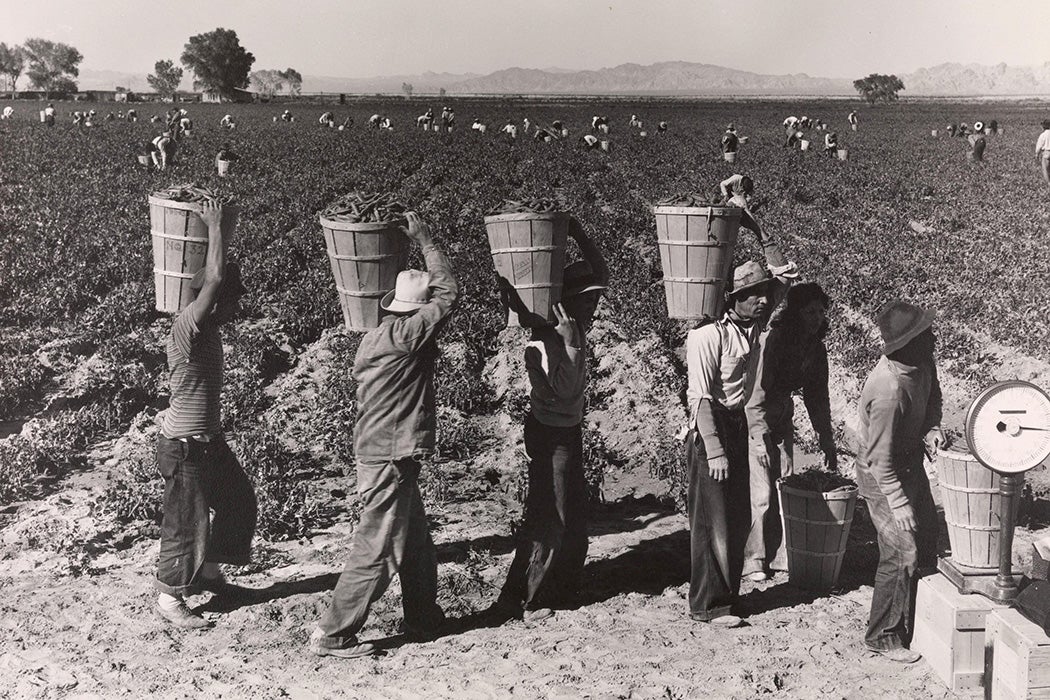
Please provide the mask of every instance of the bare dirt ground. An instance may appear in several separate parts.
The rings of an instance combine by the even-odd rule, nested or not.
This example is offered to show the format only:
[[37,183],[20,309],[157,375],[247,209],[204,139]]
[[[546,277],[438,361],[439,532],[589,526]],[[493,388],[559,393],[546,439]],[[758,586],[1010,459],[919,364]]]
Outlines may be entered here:
[[[607,473],[604,504],[594,507],[584,599],[532,628],[517,620],[492,628],[478,613],[494,601],[510,562],[517,502],[510,478],[466,499],[453,492],[428,505],[439,553],[440,601],[452,621],[445,635],[428,643],[410,643],[398,635],[400,596],[397,582],[377,605],[362,638],[379,641],[384,652],[375,659],[341,660],[315,658],[307,652],[306,638],[326,606],[348,550],[351,526],[344,494],[353,492],[352,480],[333,473],[318,487],[340,511],[333,525],[299,541],[257,544],[253,565],[227,573],[246,593],[229,601],[203,596],[189,599],[216,627],[200,633],[169,628],[154,612],[151,580],[157,549],[155,525],[117,528],[93,509],[127,443],[116,440],[94,447],[88,467],[51,486],[47,496],[0,510],[0,696],[16,698],[712,698],[952,698],[923,662],[905,667],[865,652],[862,643],[877,555],[873,528],[859,504],[838,589],[825,595],[793,587],[784,573],[763,584],[743,583],[741,609],[749,624],[738,630],[719,630],[687,618],[688,540],[685,517],[676,511],[668,483],[652,478],[639,462],[662,448],[661,436],[675,429],[675,396],[650,389],[676,368],[650,357],[643,372],[632,358],[648,356],[652,339],[626,340],[615,326],[600,323],[593,336],[599,367],[594,379],[604,399],[590,417],[611,451],[625,458],[627,468]],[[472,473],[513,460],[521,426],[499,414],[478,419],[494,440],[486,460],[462,467]],[[1014,558],[1023,565],[1030,540],[1049,531],[1046,495],[1029,502],[1028,527],[1019,528]],[[506,341],[486,371],[504,392],[523,381],[513,341]],[[836,418],[845,432],[859,387],[842,368],[833,368]],[[301,366],[294,374],[305,383],[312,370]]]

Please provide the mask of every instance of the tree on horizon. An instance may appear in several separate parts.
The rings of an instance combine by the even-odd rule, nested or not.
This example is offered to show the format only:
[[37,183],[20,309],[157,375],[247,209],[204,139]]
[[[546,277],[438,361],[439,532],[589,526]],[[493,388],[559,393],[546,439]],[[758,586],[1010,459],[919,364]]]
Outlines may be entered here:
[[25,66],[26,58],[24,50],[21,46],[15,45],[9,47],[4,43],[0,41],[0,75],[5,75],[8,82],[8,89],[14,93],[18,79],[21,75]]
[[170,97],[173,102],[184,72],[182,68],[175,66],[174,62],[170,60],[158,60],[154,65],[155,74],[151,74],[147,76],[147,81],[154,90],[163,97]]
[[255,60],[255,56],[241,46],[235,31],[222,28],[218,28],[210,32],[192,36],[185,45],[181,58],[182,64],[194,74],[193,88],[218,92],[227,96],[232,96],[236,89],[249,86],[249,72]]
[[899,100],[898,92],[905,89],[903,82],[895,75],[885,75],[874,73],[864,78],[853,81],[853,86],[870,105],[880,101],[888,103]]
[[26,75],[34,86],[46,92],[75,92],[78,88],[73,78],[79,75],[78,65],[84,58],[76,48],[66,44],[41,38],[31,38],[26,40],[23,49],[27,66]]

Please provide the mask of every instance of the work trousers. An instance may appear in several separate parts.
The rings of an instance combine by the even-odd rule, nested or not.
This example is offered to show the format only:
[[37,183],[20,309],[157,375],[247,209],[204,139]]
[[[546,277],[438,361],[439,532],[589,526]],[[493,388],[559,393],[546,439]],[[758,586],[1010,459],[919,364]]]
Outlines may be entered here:
[[436,550],[431,537],[418,485],[420,465],[415,459],[407,458],[402,460],[374,463],[357,462],[357,488],[361,503],[361,515],[352,537],[349,558],[333,592],[332,603],[318,626],[326,635],[316,642],[324,647],[339,648],[356,644],[358,634],[365,624],[371,606],[387,589],[394,575],[399,575],[402,589],[405,629],[423,632],[433,632],[445,617],[437,603],[437,573]]
[[786,397],[786,405],[772,406],[768,411],[771,430],[766,439],[764,447],[769,457],[769,469],[759,465],[755,449],[760,446],[751,441],[749,445],[749,458],[751,521],[749,533],[745,548],[744,575],[763,572],[768,568],[775,571],[787,571],[787,555],[779,496],[776,483],[779,478],[793,474],[793,434],[791,397]]
[[252,485],[225,441],[220,437],[208,442],[170,439],[162,435],[158,438],[157,463],[165,483],[159,554],[155,584],[157,590],[177,596],[195,593],[195,580],[203,562],[242,565],[249,563],[251,546],[257,519],[257,501]]
[[691,576],[689,596],[690,613],[694,618],[707,621],[730,614],[738,594],[750,521],[748,447],[748,434],[744,410],[728,411],[716,408],[714,412],[716,427],[729,464],[728,478],[719,483],[710,476],[703,440],[693,428],[686,437],[686,459],[689,480],[687,498],[691,554]]
[[858,463],[856,472],[859,489],[865,500],[870,517],[877,532],[880,558],[875,578],[871,611],[865,641],[870,648],[882,650],[901,648],[910,642],[914,613],[913,609],[919,569],[931,567],[936,563],[938,519],[928,479],[919,457],[919,462],[903,472],[900,478],[917,523],[915,532],[906,532],[897,525],[890,506],[867,467]]
[[587,529],[587,489],[583,465],[582,426],[558,427],[543,425],[530,413],[525,424],[525,447],[530,460],[528,487],[524,519],[514,557],[499,600],[503,604],[530,610],[571,604],[578,594],[588,548]]

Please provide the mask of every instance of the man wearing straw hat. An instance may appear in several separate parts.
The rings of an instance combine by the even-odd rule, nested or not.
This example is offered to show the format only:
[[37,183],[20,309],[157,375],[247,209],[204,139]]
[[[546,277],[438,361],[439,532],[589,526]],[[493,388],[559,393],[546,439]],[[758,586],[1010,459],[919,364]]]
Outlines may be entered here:
[[937,516],[924,465],[924,456],[935,452],[945,442],[939,426],[941,418],[941,395],[934,359],[935,336],[932,329],[935,313],[902,301],[893,301],[876,318],[883,341],[882,356],[868,377],[859,400],[859,421],[856,478],[878,537],[880,560],[875,577],[872,605],[865,640],[868,649],[900,663],[914,663],[921,655],[909,649],[911,612],[919,570],[935,565],[937,529]]
[[724,317],[690,331],[686,343],[690,419],[682,434],[686,443],[686,466],[688,477],[687,508],[690,530],[691,572],[688,613],[693,620],[729,628],[743,625],[741,618],[731,613],[739,591],[751,521],[749,481],[749,435],[745,411],[759,336],[769,313],[784,296],[791,280],[773,277],[757,262],[747,262],[735,269]]
[[983,161],[983,156],[986,146],[986,140],[984,134],[984,123],[978,120],[974,125],[974,132],[966,137],[969,147],[968,156],[971,161],[979,162]]
[[604,258],[574,217],[570,222],[569,235],[577,241],[584,258],[569,265],[564,269],[562,302],[555,306],[557,325],[535,328],[525,352],[525,363],[530,383],[530,410],[524,426],[525,449],[530,459],[527,503],[516,551],[505,584],[491,613],[501,617],[520,617],[529,625],[553,616],[552,608],[571,605],[577,598],[588,547],[587,532],[587,486],[584,472],[582,431],[587,373],[586,336],[609,276]]
[[406,213],[406,234],[421,247],[428,271],[408,270],[398,273],[395,287],[379,304],[386,313],[379,326],[362,337],[352,372],[357,383],[357,418],[354,433],[358,493],[361,501],[361,518],[353,533],[348,561],[333,592],[332,603],[310,638],[310,649],[315,655],[348,658],[370,655],[377,650],[373,644],[359,642],[357,635],[365,624],[371,605],[384,593],[395,574],[400,577],[404,612],[403,631],[411,640],[436,637],[445,618],[436,601],[437,589],[436,553],[417,483],[422,462],[435,448],[436,414],[433,379],[438,355],[437,339],[456,303],[459,290],[446,257],[433,240],[428,226],[413,212]]
[[194,300],[175,318],[167,344],[171,396],[168,408],[156,417],[160,428],[156,461],[165,483],[159,555],[154,585],[159,592],[156,611],[176,627],[201,630],[213,625],[187,606],[183,597],[205,590],[220,594],[233,592],[223,578],[218,564],[247,565],[256,524],[257,504],[252,485],[222,436],[220,411],[223,363],[221,327],[237,313],[244,290],[237,264],[227,261],[225,250],[230,232],[222,230],[223,208],[212,201],[204,205],[201,217],[207,226],[209,241],[204,268],[189,283],[196,292]]
[[739,148],[740,140],[733,123],[729,123],[726,127],[725,133],[723,135],[720,143],[723,154],[736,154]]

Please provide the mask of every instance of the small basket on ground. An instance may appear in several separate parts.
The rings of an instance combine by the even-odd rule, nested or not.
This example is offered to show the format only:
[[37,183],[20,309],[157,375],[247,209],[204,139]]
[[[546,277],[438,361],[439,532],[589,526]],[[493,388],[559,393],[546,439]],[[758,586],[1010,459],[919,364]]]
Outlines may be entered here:
[[705,206],[701,195],[679,195],[662,201],[653,208],[663,272],[663,280],[669,317],[679,319],[719,318],[724,302],[724,292],[731,266],[743,209],[731,206]]
[[554,321],[553,306],[560,302],[570,216],[566,212],[558,211],[556,203],[539,200],[529,200],[525,202],[508,201],[496,212],[484,218],[492,259],[506,297],[508,326],[532,327],[541,326]]
[[783,517],[790,583],[803,588],[822,591],[831,590],[836,585],[842,565],[858,493],[856,485],[839,475],[816,470],[812,470],[779,479],[777,483]]

